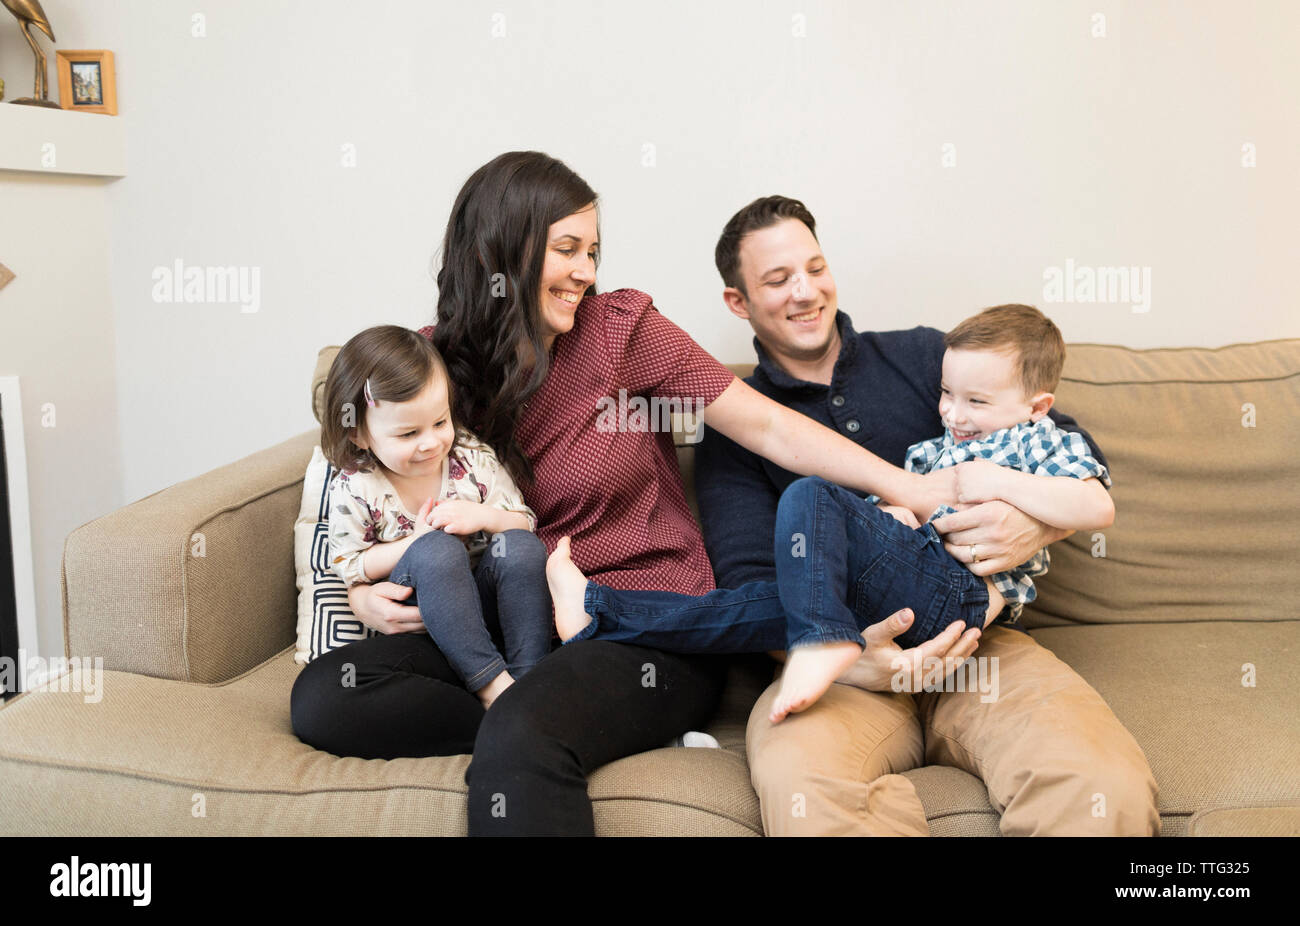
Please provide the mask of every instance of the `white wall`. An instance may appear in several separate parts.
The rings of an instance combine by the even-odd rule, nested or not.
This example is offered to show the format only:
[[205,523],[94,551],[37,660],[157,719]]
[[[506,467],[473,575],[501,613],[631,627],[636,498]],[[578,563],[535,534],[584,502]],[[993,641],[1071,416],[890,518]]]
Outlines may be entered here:
[[[455,191],[474,168],[506,149],[536,148],[566,160],[603,198],[601,287],[637,286],[723,360],[751,359],[750,331],[723,310],[711,251],[725,219],[755,196],[778,192],[802,198],[815,213],[844,307],[859,327],[948,326],[985,304],[1025,300],[1049,310],[1069,339],[1146,346],[1207,345],[1300,335],[1296,255],[1300,145],[1293,95],[1300,84],[1300,5],[1288,1],[1228,3],[1207,0],[951,2],[505,2],[224,0],[220,3],[43,1],[63,48],[112,48],[117,54],[120,114],[128,124],[128,177],[108,188],[112,288],[101,307],[114,321],[116,390],[90,396],[98,420],[118,422],[122,482],[86,501],[81,521],[311,427],[307,385],[317,350],[376,323],[427,324],[436,298],[429,271]],[[180,259],[188,264],[251,265],[261,271],[261,310],[154,303],[151,271]],[[1043,303],[1043,269],[1065,263],[1151,267],[1151,307]],[[31,54],[0,12],[0,70],[10,98],[28,93]],[[38,570],[44,625],[57,627],[57,559],[48,544]],[[93,457],[52,460],[58,479],[75,481]],[[356,145],[357,167],[340,166],[342,145]],[[1241,166],[1245,142],[1257,146],[1258,167]],[[206,37],[191,35],[194,13],[206,15]],[[1105,37],[1092,38],[1093,13],[1105,14]],[[941,165],[944,144],[955,145],[956,166]],[[504,14],[505,37],[493,37],[494,13]]]

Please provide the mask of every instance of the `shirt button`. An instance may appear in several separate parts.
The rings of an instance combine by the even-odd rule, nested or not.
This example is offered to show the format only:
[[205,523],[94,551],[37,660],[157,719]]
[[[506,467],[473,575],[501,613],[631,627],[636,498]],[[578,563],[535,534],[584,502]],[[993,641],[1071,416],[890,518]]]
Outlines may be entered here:
[[840,395],[835,395],[831,401],[833,406],[837,407],[841,407],[845,404],[845,400],[844,396]]
[[852,433],[856,433],[860,428],[860,423],[856,420],[849,420],[845,425],[846,430]]

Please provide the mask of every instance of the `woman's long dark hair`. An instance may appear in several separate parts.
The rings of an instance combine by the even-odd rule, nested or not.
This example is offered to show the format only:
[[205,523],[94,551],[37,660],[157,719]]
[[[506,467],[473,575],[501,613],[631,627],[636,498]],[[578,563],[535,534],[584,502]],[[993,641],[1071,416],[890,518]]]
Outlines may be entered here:
[[525,403],[540,387],[549,371],[549,355],[542,342],[538,293],[550,225],[596,201],[595,191],[563,163],[536,150],[504,153],[476,170],[463,186],[452,209],[442,246],[442,264],[436,275],[438,290],[437,321],[433,339],[456,386],[454,416],[492,447],[520,485],[531,485],[534,473],[514,434]]

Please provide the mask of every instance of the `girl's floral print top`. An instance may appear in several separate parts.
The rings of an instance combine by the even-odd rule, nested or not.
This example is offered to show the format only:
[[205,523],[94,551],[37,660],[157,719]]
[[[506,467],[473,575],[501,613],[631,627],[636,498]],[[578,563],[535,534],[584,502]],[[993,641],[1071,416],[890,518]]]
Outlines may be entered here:
[[[336,471],[329,485],[329,533],[331,569],[349,586],[374,581],[366,577],[362,561],[365,550],[376,543],[400,539],[414,532],[416,512],[408,511],[395,488],[379,468],[368,471]],[[536,514],[524,503],[521,493],[491,447],[466,430],[458,429],[455,444],[444,461],[442,483],[437,501],[456,499],[490,505],[505,511],[522,513],[528,518],[530,530],[536,530]],[[491,541],[485,531],[464,538],[473,564]]]

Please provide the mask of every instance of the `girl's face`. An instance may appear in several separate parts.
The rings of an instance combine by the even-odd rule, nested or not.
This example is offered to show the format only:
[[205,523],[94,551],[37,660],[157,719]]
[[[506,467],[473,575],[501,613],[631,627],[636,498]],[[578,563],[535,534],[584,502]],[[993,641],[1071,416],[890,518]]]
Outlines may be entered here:
[[552,224],[549,228],[538,296],[541,334],[548,350],[557,335],[568,332],[573,326],[576,310],[587,288],[595,282],[596,259],[598,251],[596,206],[592,202],[582,209]]
[[418,479],[441,473],[442,464],[454,442],[454,430],[451,419],[446,382],[441,376],[435,376],[419,395],[405,402],[376,401],[376,405],[366,409],[365,421],[354,440],[360,448],[370,450],[386,470],[400,477]]

